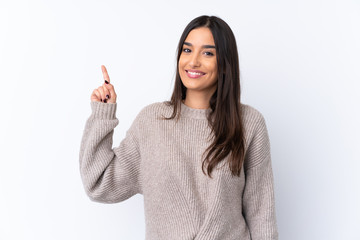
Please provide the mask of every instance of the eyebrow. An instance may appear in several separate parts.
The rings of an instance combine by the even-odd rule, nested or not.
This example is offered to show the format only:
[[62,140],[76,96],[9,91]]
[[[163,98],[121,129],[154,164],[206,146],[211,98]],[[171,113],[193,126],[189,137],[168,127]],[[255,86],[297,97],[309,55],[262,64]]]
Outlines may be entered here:
[[[215,48],[215,46],[213,45],[203,45],[202,48]],[[193,46],[192,44],[188,42],[184,42],[184,45]]]

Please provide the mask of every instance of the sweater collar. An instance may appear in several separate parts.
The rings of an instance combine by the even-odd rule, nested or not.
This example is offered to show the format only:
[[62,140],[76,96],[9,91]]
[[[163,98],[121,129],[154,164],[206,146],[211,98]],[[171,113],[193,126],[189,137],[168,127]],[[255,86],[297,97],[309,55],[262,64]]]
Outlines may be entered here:
[[181,116],[188,117],[188,118],[203,119],[207,119],[207,115],[211,113],[209,112],[212,112],[212,110],[210,107],[206,109],[198,109],[192,108],[186,105],[181,101]]

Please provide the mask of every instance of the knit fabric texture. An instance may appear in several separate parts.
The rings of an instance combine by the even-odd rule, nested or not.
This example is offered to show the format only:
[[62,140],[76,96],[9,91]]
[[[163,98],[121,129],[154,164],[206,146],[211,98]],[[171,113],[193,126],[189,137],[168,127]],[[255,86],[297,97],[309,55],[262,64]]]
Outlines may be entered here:
[[125,136],[117,147],[112,148],[114,129],[119,123],[116,113],[117,103],[90,102],[92,113],[86,122],[82,137],[79,158],[79,169],[85,192],[91,201],[103,203],[118,203],[124,201],[137,194],[143,194],[146,232],[145,230],[145,240],[278,240],[273,182],[273,177],[269,138],[265,120],[262,114],[252,106],[241,103],[246,143],[246,157],[240,176],[232,176],[227,160],[230,154],[212,170],[212,179],[202,172],[202,154],[210,144],[209,136],[211,130],[206,117],[212,109],[194,109],[181,102],[180,119],[162,120],[161,116],[170,117],[174,107],[166,105],[165,101],[152,103],[142,108],[133,121]]

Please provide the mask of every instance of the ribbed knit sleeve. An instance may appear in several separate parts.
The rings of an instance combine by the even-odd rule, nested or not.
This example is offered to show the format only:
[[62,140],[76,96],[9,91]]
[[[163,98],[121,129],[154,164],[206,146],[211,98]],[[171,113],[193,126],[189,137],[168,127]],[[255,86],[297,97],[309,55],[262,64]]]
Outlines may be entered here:
[[138,193],[141,193],[140,172],[140,155],[136,136],[137,118],[126,133],[125,137],[120,143],[118,147],[112,148],[114,128],[120,123],[116,116],[116,111],[117,103],[113,103],[91,102],[92,113],[86,122],[81,142],[79,157],[81,179],[86,193],[92,201],[106,203],[114,203],[123,201]]
[[267,129],[264,117],[259,113],[259,118],[256,123],[256,127],[254,136],[250,143],[247,153],[244,166],[245,176],[245,186],[243,198],[243,213],[249,228],[251,236],[251,240],[277,240],[278,236],[275,209],[273,181],[273,177],[271,160],[270,143]]

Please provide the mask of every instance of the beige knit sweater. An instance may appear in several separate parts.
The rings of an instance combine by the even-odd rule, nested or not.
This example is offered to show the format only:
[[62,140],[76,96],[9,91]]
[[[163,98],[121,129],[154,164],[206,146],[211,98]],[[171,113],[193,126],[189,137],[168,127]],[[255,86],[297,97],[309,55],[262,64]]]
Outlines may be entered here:
[[160,120],[161,115],[169,117],[173,108],[162,102],[155,102],[144,107],[137,115],[118,147],[112,148],[114,128],[119,124],[116,114],[117,103],[90,102],[92,112],[85,125],[79,154],[80,172],[85,192],[92,201],[104,203],[117,203],[125,200],[138,193],[143,195],[146,229],[145,235],[147,240],[273,240],[278,238],[275,209],[272,167],[268,132],[263,115],[250,105],[242,104],[244,118],[246,142],[246,158],[240,177],[233,177],[225,160],[212,173],[213,179],[204,175],[201,169],[201,155],[209,144],[208,136],[211,132],[205,115],[212,109],[193,109],[181,102],[181,117],[179,121]]

